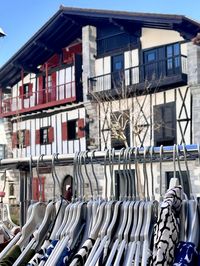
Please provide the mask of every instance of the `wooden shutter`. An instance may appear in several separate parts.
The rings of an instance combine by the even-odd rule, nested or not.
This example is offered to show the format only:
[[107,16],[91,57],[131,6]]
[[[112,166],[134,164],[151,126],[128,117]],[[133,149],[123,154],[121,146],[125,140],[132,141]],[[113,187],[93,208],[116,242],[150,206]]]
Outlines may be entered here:
[[38,79],[39,88],[38,91],[38,104],[43,104],[44,102],[44,95],[43,80],[43,76],[39,76]]
[[33,84],[31,83],[29,83],[28,87],[29,85],[29,97],[33,95]]
[[33,200],[39,200],[39,184],[37,176],[36,178],[35,176],[32,180],[32,196]]
[[54,140],[54,128],[52,127],[51,126],[48,130],[48,137],[49,143],[52,143]]
[[41,192],[42,196],[42,201],[45,201],[45,177],[41,177],[41,190],[42,194]]
[[19,89],[19,97],[22,98],[24,97],[24,93],[23,86],[20,86]]
[[40,194],[40,190],[41,188],[42,201],[45,201],[45,178],[44,176],[39,178],[41,178],[41,187],[39,190],[39,182],[38,177],[34,177],[32,180],[32,196],[33,200],[39,200]]
[[78,122],[78,133],[77,134],[78,138],[81,138],[85,136],[84,120],[85,119],[78,119],[77,124]]
[[35,144],[40,144],[40,130],[36,130],[36,134],[35,138],[36,140],[35,139]]
[[63,122],[62,125],[62,139],[63,141],[68,140],[68,135],[67,126],[67,122]]
[[30,146],[30,130],[26,130],[25,133],[25,144],[26,148],[28,146]]
[[12,137],[12,148],[16,148],[17,142],[17,132],[13,132]]
[[51,101],[55,101],[56,99],[56,88],[57,90],[56,84],[57,86],[56,81],[56,72],[53,72],[51,75],[52,80],[52,84],[51,97]]

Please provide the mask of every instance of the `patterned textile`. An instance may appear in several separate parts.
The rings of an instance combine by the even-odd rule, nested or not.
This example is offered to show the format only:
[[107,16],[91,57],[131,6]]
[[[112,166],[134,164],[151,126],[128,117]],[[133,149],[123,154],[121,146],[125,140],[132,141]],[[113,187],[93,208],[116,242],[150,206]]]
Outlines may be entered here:
[[71,253],[69,248],[65,247],[56,264],[56,266],[64,266],[68,265],[68,261]]
[[72,263],[71,261],[70,266],[83,266],[87,259],[87,257],[88,257],[91,250],[95,242],[96,241],[90,238],[86,240],[81,248],[78,252],[73,258]]
[[45,255],[46,251],[48,247],[51,243],[49,240],[45,240],[45,241],[41,248],[34,256],[29,262],[27,265],[28,266],[34,266],[39,265],[39,264],[41,260]]
[[47,261],[48,258],[52,252],[59,240],[52,240],[51,243],[46,250],[46,251],[45,255],[41,258],[41,261]]
[[179,242],[179,243],[176,249],[175,254],[175,259],[173,265],[174,266],[190,266],[197,265],[198,255],[196,248],[194,244],[190,242]]
[[182,189],[180,185],[171,189],[169,189],[165,195],[164,199],[160,206],[157,221],[154,228],[154,236],[153,257],[151,263],[151,265],[155,266],[159,265],[166,266],[170,265],[173,261],[175,248],[178,242],[179,228],[179,216],[181,207],[182,199]]

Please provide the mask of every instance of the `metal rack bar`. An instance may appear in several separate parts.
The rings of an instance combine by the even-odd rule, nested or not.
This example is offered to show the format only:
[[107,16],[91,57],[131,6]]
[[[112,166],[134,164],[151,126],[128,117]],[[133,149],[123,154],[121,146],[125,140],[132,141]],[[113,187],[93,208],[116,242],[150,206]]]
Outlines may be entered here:
[[[21,169],[29,167],[30,159],[29,157],[24,157],[24,158],[2,159],[0,162],[0,169]],[[75,154],[58,154],[58,158],[59,159],[55,160],[55,165],[69,165],[73,164],[74,160]],[[195,156],[188,159],[194,159],[200,155],[198,145],[196,144],[193,144],[189,145],[185,145],[188,155],[192,155]],[[164,159],[171,160],[173,152],[174,147],[172,146],[163,146],[163,156],[168,158],[162,158]],[[95,156],[93,153],[93,158],[95,162],[100,163],[104,161],[105,159],[105,152],[107,151],[95,151]],[[43,158],[42,162],[43,162],[47,164],[51,164],[52,160],[52,155],[44,155]],[[158,158],[160,153],[160,147],[154,147],[153,150],[154,159]],[[32,161],[32,167],[36,167],[36,164],[39,156],[31,157]],[[118,159],[120,152],[121,151],[117,150],[115,152],[115,159]],[[144,152],[144,148],[139,148],[139,155],[143,155]],[[183,151],[183,146],[179,144],[178,148],[179,146],[180,155]],[[92,152],[88,152],[88,158],[90,158],[92,154]],[[86,161],[86,163],[90,163],[90,160]],[[147,155],[147,160],[148,158],[148,153]]]

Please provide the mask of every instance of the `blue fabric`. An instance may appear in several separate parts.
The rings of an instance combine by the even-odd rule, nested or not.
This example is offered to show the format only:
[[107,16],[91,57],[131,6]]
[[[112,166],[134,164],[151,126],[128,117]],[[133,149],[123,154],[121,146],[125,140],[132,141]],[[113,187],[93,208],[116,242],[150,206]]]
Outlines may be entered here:
[[70,249],[66,247],[65,247],[56,264],[56,266],[67,266],[68,264],[69,257],[71,253]]
[[173,266],[192,266],[197,265],[198,256],[196,248],[194,244],[190,242],[179,242],[176,248],[175,254],[175,258],[174,261]]
[[45,254],[41,259],[41,261],[47,261],[48,258],[52,252],[59,240],[52,240],[50,245],[47,249]]

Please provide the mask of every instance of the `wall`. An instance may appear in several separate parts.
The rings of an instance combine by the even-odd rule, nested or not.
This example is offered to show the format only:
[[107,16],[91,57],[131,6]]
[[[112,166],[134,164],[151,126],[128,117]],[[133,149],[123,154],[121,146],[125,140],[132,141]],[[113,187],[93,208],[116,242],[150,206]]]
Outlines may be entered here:
[[151,28],[142,28],[141,47],[143,49],[145,49],[161,45],[169,44],[175,42],[183,41],[184,40],[177,31],[159,29]]
[[[101,116],[100,120],[101,124],[101,131],[102,151],[105,147],[105,140],[107,140],[107,146],[110,147],[111,140],[110,133],[110,113],[112,109],[112,113],[117,111],[128,110],[130,111],[130,122],[131,120],[130,128],[131,136],[130,134],[131,146],[146,146],[153,145],[154,141],[153,134],[153,128],[154,124],[153,117],[153,106],[176,101],[176,115],[177,123],[176,121],[177,133],[177,143],[182,143],[182,141],[188,144],[192,144],[191,135],[192,135],[191,128],[191,122],[192,116],[191,111],[191,95],[190,90],[187,86],[183,86],[178,88],[160,92],[156,92],[152,94],[138,96],[137,99],[132,97],[132,98],[123,99],[110,102],[105,102],[101,104],[101,108],[100,112]],[[134,130],[134,126],[139,125],[144,125],[141,131],[139,137]],[[184,136],[184,140],[183,140],[181,132],[182,131]],[[137,123],[133,121],[138,121]],[[188,122],[185,120],[188,119]],[[104,110],[108,110],[107,112]]]
[[[15,148],[13,151],[14,157],[27,157],[31,155],[34,156],[42,154],[51,155],[49,154],[58,153],[62,154],[71,153],[86,149],[86,141],[85,137],[79,139],[73,140],[68,140],[62,141],[62,123],[68,121],[82,118],[85,120],[85,108],[78,108],[71,111],[61,111],[58,113],[53,115],[49,115],[47,111],[46,115],[42,118],[31,118],[25,121],[20,120],[13,123],[13,132],[17,132],[19,130],[30,130],[30,141],[31,145],[25,148],[19,149]],[[50,126],[54,128],[54,140],[52,144],[40,145],[36,143],[36,131],[43,127],[48,127],[46,126]]]

